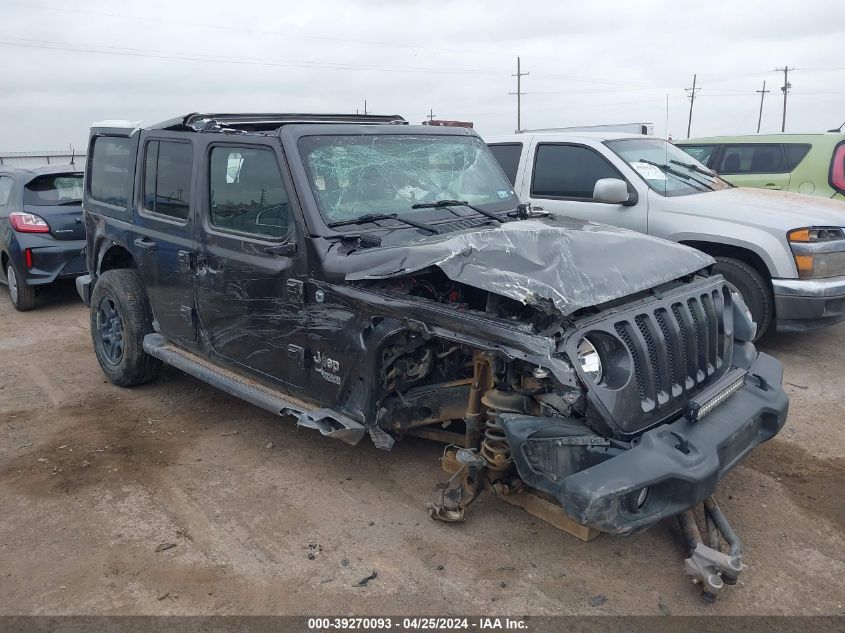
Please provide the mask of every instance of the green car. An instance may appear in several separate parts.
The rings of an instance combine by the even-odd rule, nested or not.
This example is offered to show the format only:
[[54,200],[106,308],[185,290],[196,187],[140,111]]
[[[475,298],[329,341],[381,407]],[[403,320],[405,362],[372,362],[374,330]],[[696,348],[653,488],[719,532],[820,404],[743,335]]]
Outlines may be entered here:
[[690,139],[676,142],[677,146],[733,184],[743,186],[788,191],[845,200],[845,132],[829,132],[817,134],[781,134],[729,136]]

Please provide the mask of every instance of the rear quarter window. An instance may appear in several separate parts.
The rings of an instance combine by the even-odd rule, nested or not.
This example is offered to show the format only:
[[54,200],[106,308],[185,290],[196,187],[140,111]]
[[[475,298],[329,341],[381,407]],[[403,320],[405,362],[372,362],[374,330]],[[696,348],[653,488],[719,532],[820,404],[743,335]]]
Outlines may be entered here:
[[134,153],[135,143],[133,139],[122,137],[112,137],[102,136],[94,139],[89,171],[88,195],[96,201],[124,208],[128,206],[131,190],[132,176],[131,172],[134,165]]
[[803,144],[791,143],[789,144],[784,144],[787,166],[787,171],[793,171],[808,154],[812,146],[809,144]]

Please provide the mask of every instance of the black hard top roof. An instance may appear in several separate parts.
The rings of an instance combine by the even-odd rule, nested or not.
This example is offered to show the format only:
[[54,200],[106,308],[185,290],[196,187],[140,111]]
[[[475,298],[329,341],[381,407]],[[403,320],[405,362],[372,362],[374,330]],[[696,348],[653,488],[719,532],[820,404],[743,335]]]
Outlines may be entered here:
[[291,124],[334,124],[338,123],[368,125],[407,125],[407,121],[398,115],[322,114],[289,113],[192,113],[146,127],[146,129],[154,129],[174,131],[214,131],[235,130],[245,132],[270,132]]

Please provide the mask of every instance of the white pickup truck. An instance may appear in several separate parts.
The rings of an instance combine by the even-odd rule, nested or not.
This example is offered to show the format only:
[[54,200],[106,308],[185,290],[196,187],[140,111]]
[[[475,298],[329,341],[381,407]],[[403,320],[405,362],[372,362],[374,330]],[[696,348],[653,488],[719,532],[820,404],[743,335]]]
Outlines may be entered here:
[[758,338],[773,324],[781,331],[802,331],[845,321],[845,202],[771,191],[734,187],[675,146],[657,137],[611,132],[543,133],[514,134],[486,139],[522,201],[553,215],[564,215],[627,228],[692,246],[713,256],[717,262],[713,269],[738,288],[758,325]]

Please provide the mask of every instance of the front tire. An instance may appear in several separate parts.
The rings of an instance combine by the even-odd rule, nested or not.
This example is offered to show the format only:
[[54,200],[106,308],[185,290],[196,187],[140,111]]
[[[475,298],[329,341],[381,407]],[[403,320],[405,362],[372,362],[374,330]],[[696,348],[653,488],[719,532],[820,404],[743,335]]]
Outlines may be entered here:
[[98,279],[93,291],[90,306],[90,321],[93,346],[102,370],[111,383],[119,386],[128,387],[143,384],[156,378],[161,368],[161,361],[147,354],[143,349],[143,337],[153,332],[151,307],[142,283],[136,271],[132,269],[118,269],[105,272]]
[[755,342],[761,338],[771,325],[774,311],[774,302],[769,283],[757,269],[745,262],[737,259],[725,257],[715,257],[716,263],[713,267],[713,272],[722,274],[728,282],[734,285],[750,310],[753,318],[757,325],[757,332],[755,338]]
[[34,287],[27,285],[17,273],[10,261],[5,272],[11,301],[16,310],[23,312],[34,309],[36,302],[36,291]]

